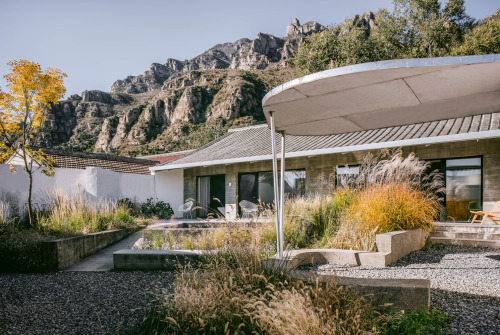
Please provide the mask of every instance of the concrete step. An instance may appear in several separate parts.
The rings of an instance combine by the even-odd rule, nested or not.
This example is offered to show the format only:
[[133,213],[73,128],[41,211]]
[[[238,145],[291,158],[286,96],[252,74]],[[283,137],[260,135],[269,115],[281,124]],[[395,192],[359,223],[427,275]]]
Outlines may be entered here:
[[429,240],[433,243],[438,243],[450,245],[472,246],[475,247],[484,247],[495,248],[500,249],[500,241],[498,240],[473,239],[459,238],[432,237]]
[[475,239],[485,239],[485,233],[466,232],[452,231],[436,231],[438,232],[433,232],[431,233],[431,237],[456,238]]
[[500,226],[489,226],[469,225],[462,225],[458,226],[435,226],[435,228],[434,232],[455,232],[466,233],[464,232],[473,233],[479,233],[496,234],[500,234]]

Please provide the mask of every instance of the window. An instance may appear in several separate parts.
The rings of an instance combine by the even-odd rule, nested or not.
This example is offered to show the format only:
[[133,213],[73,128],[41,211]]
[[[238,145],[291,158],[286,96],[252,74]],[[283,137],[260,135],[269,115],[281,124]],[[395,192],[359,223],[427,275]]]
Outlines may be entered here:
[[[273,180],[273,172],[257,172],[255,173],[247,173],[239,175],[239,201],[246,200],[255,203],[261,202],[264,203],[273,203],[274,199]],[[301,196],[305,194],[305,170],[291,170],[289,171],[285,171],[284,177],[285,181],[285,193],[290,197]]]
[[446,160],[446,212],[449,220],[462,221],[468,220],[469,212],[468,208],[470,203],[477,202],[481,203],[482,193],[482,166],[481,157],[473,158],[450,159]]
[[336,182],[337,186],[341,186],[344,187],[350,185],[357,176],[359,173],[359,165],[350,166],[346,165],[347,166],[337,166],[336,171]]

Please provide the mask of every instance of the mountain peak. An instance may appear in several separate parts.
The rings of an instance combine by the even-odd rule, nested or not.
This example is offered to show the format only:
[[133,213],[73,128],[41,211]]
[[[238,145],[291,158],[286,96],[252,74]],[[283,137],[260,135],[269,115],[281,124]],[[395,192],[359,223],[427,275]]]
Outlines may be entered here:
[[297,35],[308,35],[319,32],[325,30],[325,27],[315,21],[311,21],[301,25],[299,20],[295,17],[287,27],[286,31],[286,35],[287,37],[291,37]]

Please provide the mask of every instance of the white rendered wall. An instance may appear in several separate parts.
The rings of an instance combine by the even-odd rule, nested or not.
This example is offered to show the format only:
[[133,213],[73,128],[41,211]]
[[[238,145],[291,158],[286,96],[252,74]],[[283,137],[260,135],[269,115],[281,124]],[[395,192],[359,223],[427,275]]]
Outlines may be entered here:
[[87,167],[86,171],[86,190],[88,195],[94,198],[119,199],[128,198],[136,202],[144,202],[149,198],[154,198],[154,176],[150,175],[127,173],[120,173],[96,167]]
[[[85,190],[85,170],[59,168],[55,168],[56,174],[52,177],[48,177],[38,171],[33,174],[33,186],[32,195],[34,204],[41,204],[45,202],[48,194],[57,190],[73,195],[84,194]],[[16,201],[19,208],[23,209],[27,200],[29,179],[27,173],[23,170],[22,166],[15,166],[17,172],[11,172],[8,164],[0,164],[0,201],[5,201],[5,197],[10,198],[10,201]]]
[[[44,203],[47,199],[47,194],[56,191],[65,193],[71,196],[85,195],[91,199],[117,199],[128,198],[134,201],[140,202],[144,202],[149,198],[154,198],[154,184],[155,176],[142,174],[122,173],[111,171],[96,167],[89,167],[85,170],[60,168],[54,168],[55,173],[53,177],[48,177],[38,171],[34,173],[33,188],[33,203]],[[20,209],[23,209],[27,200],[28,190],[28,176],[21,166],[16,166],[16,172],[10,172],[9,164],[0,164],[0,202],[5,201],[8,197],[10,202],[15,201]],[[182,193],[182,187],[179,191]]]
[[165,202],[169,203],[174,211],[174,217],[182,217],[182,213],[178,213],[178,208],[185,202],[184,193],[183,170],[179,169],[180,170],[172,170],[156,171],[154,176],[155,178],[155,188],[157,199]]

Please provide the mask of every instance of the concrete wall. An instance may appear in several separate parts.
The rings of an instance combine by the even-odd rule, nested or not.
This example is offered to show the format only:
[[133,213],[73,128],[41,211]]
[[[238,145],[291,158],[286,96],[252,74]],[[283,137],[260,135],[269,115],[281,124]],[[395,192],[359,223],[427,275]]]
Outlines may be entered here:
[[[48,195],[56,190],[59,190],[68,194],[76,195],[85,194],[86,184],[86,179],[85,170],[70,169],[62,168],[55,168],[55,175],[52,177],[48,177],[38,171],[33,174],[33,188],[32,193],[34,205],[46,202]],[[28,176],[21,166],[16,166],[16,172],[10,172],[9,165],[5,164],[0,164],[0,202],[6,203],[7,202],[11,205],[17,206],[22,211],[28,198],[28,187],[29,181]]]
[[108,231],[54,240],[44,242],[43,250],[48,266],[47,270],[56,271],[61,270],[102,249],[109,245],[118,241],[131,234],[134,230],[126,229],[120,229],[118,230]]
[[[138,202],[143,202],[150,198],[154,198],[155,176],[149,175],[116,172],[94,167],[89,167],[85,170],[60,168],[55,168],[55,173],[53,177],[48,177],[38,171],[34,173],[33,188],[33,204],[45,204],[49,194],[56,191],[65,193],[71,196],[86,196],[92,199],[114,199],[129,198]],[[9,165],[0,164],[0,202],[14,204],[21,210],[25,207],[28,193],[28,176],[21,166],[16,166],[16,172],[10,172]],[[177,193],[182,193],[182,177],[179,182]],[[169,201],[164,197],[159,197],[159,200]]]
[[138,202],[144,202],[149,198],[154,198],[154,178],[152,175],[148,175],[116,172],[96,167],[88,167],[85,171],[86,177],[86,190],[87,194],[97,199],[101,198],[114,199],[128,198]]
[[[465,141],[450,143],[403,147],[403,152],[406,156],[413,151],[421,159],[429,160],[433,159],[456,158],[478,156],[483,156],[483,209],[489,210],[495,202],[500,200],[500,139],[488,139],[484,140]],[[336,166],[352,165],[361,164],[365,155],[369,152],[376,154],[380,151],[361,151],[342,154],[334,154],[286,159],[286,169],[306,169],[306,192],[310,193],[327,191],[334,182],[334,174]],[[238,173],[265,171],[272,171],[271,161],[264,161],[260,162],[246,163],[200,167],[186,169],[184,173],[184,197],[196,198],[196,176],[226,174],[226,211],[228,205],[235,206],[238,202],[237,192],[238,188]]]
[[157,171],[154,176],[155,180],[155,190],[157,199],[169,203],[174,211],[174,217],[181,217],[183,214],[178,212],[178,208],[190,197],[183,197],[183,186],[184,182],[183,177],[183,170],[173,170],[171,171]]

